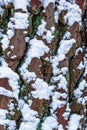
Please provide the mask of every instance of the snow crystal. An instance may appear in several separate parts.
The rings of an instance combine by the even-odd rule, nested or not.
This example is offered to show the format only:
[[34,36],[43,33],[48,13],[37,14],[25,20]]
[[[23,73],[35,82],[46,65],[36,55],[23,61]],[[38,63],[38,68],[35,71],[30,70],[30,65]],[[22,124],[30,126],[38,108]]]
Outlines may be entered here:
[[68,130],[77,130],[78,129],[80,124],[79,125],[81,118],[81,116],[76,114],[72,114],[70,118]]
[[34,84],[32,84],[32,87],[37,90],[31,92],[33,97],[36,98],[43,99],[47,99],[48,100],[51,94],[51,92],[54,88],[54,86],[48,86],[48,84],[44,81],[41,79],[37,78]]
[[57,119],[51,116],[48,116],[42,124],[42,130],[52,130],[58,127],[58,124]]

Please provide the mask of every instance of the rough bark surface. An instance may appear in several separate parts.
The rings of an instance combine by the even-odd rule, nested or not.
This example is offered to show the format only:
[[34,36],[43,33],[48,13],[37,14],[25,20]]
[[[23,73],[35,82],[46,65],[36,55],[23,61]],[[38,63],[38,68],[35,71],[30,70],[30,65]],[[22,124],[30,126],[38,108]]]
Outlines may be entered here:
[[[62,6],[61,0],[53,2],[53,1],[46,3],[46,0],[31,0],[27,5],[24,3],[24,9],[21,4],[17,6],[13,1],[5,3],[1,2],[0,7],[2,9],[3,13],[0,12],[0,113],[0,130],[30,130],[30,128],[33,130],[70,130],[70,124],[71,118],[75,115],[80,116],[79,121],[78,130],[87,130],[87,0],[75,0],[78,8],[78,12],[82,12],[81,17],[81,21],[75,20],[72,25],[69,21],[73,15],[74,18],[73,11],[69,10],[68,11],[69,6],[67,5],[71,5],[72,10],[75,5],[76,6],[72,0],[65,0],[64,6]],[[54,118],[57,125],[49,127],[44,123],[50,118],[54,120]],[[11,32],[13,33],[13,37],[9,37]],[[73,14],[69,17],[69,11]],[[36,127],[32,128],[33,123]],[[14,127],[11,127],[13,121]],[[5,111],[5,116],[2,111]],[[71,42],[72,46],[68,43]],[[26,112],[24,116],[24,111]],[[22,126],[25,125],[25,128]],[[23,26],[20,25],[23,24]]]

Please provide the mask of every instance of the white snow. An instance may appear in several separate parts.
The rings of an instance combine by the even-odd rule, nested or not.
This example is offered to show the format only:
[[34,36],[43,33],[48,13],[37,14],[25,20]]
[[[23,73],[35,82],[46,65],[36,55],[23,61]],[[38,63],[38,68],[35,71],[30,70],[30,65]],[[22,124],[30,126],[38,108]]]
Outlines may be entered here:
[[51,43],[53,38],[54,38],[54,34],[55,28],[53,25],[50,29],[51,30],[47,30],[46,28],[46,24],[45,20],[41,20],[41,23],[38,28],[38,29],[37,33],[40,37],[41,35],[44,40],[45,38],[48,43]]
[[2,17],[4,13],[4,9],[0,7],[0,14]]
[[44,21],[42,18],[41,23],[38,27],[38,29],[37,34],[40,36],[44,36],[42,35],[46,32],[47,28],[46,30],[46,24],[45,19]]
[[52,96],[52,102],[50,106],[51,106],[53,112],[58,108],[59,108],[63,107],[66,103],[66,101],[61,101],[60,99],[61,97],[65,99],[67,98],[67,94],[65,93],[54,92]]
[[11,39],[15,34],[14,29],[8,29],[7,33],[8,37],[8,39]]
[[60,69],[62,70],[61,71],[63,75],[66,75],[68,71],[68,67],[64,67]]
[[70,2],[75,4],[76,2],[76,0],[69,0]]
[[23,64],[20,69],[21,74],[26,81],[27,79],[28,84],[31,80],[35,80],[36,78],[36,74],[34,72],[30,72],[28,71],[28,67],[31,61],[34,57],[36,57],[40,59],[40,57],[44,55],[44,54],[49,52],[49,48],[46,46],[42,40],[37,40],[35,37],[33,40],[32,38],[29,42],[30,47],[29,48],[26,55],[25,60]]
[[[65,76],[68,71],[68,69],[65,65],[63,68],[59,68],[59,66],[58,66],[60,62],[67,58],[66,55],[76,42],[75,39],[71,39],[70,40],[71,36],[70,32],[66,31],[64,35],[62,40],[60,41],[56,56],[52,56],[50,62],[52,63],[53,71],[52,83],[57,82],[58,82],[58,85],[54,86],[49,84],[42,79],[39,79],[34,72],[29,72],[28,68],[30,64],[32,59],[36,57],[40,59],[44,54],[49,53],[50,50],[45,44],[42,40],[38,40],[35,38],[30,40],[29,36],[25,39],[29,45],[28,51],[25,55],[24,63],[23,64],[20,68],[20,72],[23,77],[23,79],[27,81],[28,84],[31,80],[35,82],[31,85],[35,90],[30,92],[34,98],[36,98],[48,100],[52,97],[52,101],[50,106],[51,108],[51,112],[52,116],[47,116],[49,117],[44,118],[44,123],[43,121],[41,130],[52,130],[54,129],[63,130],[63,129],[62,125],[58,124],[58,122],[55,113],[54,113],[57,108],[60,108],[67,104],[67,81]],[[27,9],[27,6],[30,6],[30,0],[25,0],[21,2],[21,0],[4,0],[2,1],[0,0],[0,15],[2,16],[4,12],[4,9],[2,9],[2,5],[6,5],[7,7],[8,2],[12,2],[14,5],[15,10],[17,9],[21,9],[25,12],[15,12],[13,17],[10,20],[8,24],[8,28],[7,33],[6,35],[1,35],[3,36],[1,41],[2,45],[3,51],[7,48],[10,42],[10,39],[14,36],[15,32],[14,30],[17,29],[21,29],[25,30],[24,34],[28,34],[26,30],[29,25],[29,23],[28,18],[30,14]],[[4,58],[0,58],[1,65],[0,68],[0,78],[8,78],[8,81],[9,85],[12,89],[12,91],[5,89],[4,86],[0,86],[0,95],[4,95],[8,97],[15,97],[18,101],[19,87],[18,82],[19,78],[18,74],[14,72],[9,68],[7,63],[2,59]],[[68,2],[65,0],[58,0],[59,4],[57,5],[57,9],[54,14],[55,23],[58,23],[59,18],[59,14],[60,14],[62,10],[66,10],[67,12],[65,16],[64,17],[65,22],[68,23],[68,26],[72,26],[75,22],[79,22],[80,25],[81,17],[81,11],[78,5],[76,5],[74,0],[70,0],[70,2]],[[36,130],[39,122],[40,122],[39,116],[37,111],[32,110],[29,105],[24,102],[21,98],[18,102],[20,111],[21,111],[22,115],[22,121],[19,130]],[[42,19],[41,23],[38,28],[37,35],[42,37],[43,41],[45,39],[47,43],[51,43],[54,37],[54,35],[55,27],[51,27],[50,30],[46,30],[46,21]],[[0,108],[0,124],[5,126],[5,124],[9,125],[9,130],[15,130],[16,128],[16,122],[14,121],[6,120],[6,115],[8,111],[6,110],[1,110]],[[74,96],[78,99],[78,102],[84,102],[87,100],[86,96],[83,100],[82,96],[82,92],[87,86],[86,80],[82,80],[84,81],[81,81],[78,87],[74,92]],[[74,115],[71,115],[69,123],[68,130],[76,130],[78,129],[81,116],[76,114],[72,114]],[[46,10],[47,6],[51,3],[55,4],[56,0],[40,0],[42,3],[45,10]],[[67,119],[69,115],[70,110],[68,107],[63,115],[63,117]],[[9,108],[11,112],[12,112],[14,108],[14,104],[10,101]],[[62,89],[66,92],[62,93],[54,91],[56,86],[57,89]],[[84,66],[81,62],[77,68],[78,69],[82,69]],[[87,74],[87,70],[86,61],[85,64],[85,75]],[[77,55],[78,51],[83,49],[80,48],[77,50],[75,55]],[[15,54],[14,56],[10,57],[13,59],[16,58]],[[14,46],[11,46],[12,51],[14,48]],[[61,98],[65,99],[61,101],[60,98]],[[45,60],[49,60],[47,57]],[[29,104],[32,104],[32,100],[31,103]]]
[[49,43],[51,43],[53,38],[54,38],[54,36],[50,30],[47,30],[46,33],[46,35],[43,35],[43,39],[47,39],[45,40]]
[[74,92],[74,94],[76,98],[80,98],[82,94],[82,92],[87,86],[87,84],[85,80],[82,80],[79,85],[78,87]]
[[16,12],[14,15],[14,28],[17,29],[27,29],[27,28],[29,25],[28,18],[28,14],[26,13]]
[[81,61],[77,68],[77,69],[81,70],[84,69],[85,66],[84,65],[82,62],[83,61]]
[[36,130],[37,126],[37,123],[34,123],[33,120],[30,124],[30,122],[22,122],[20,126],[19,130]]
[[51,93],[54,88],[54,86],[49,86],[46,82],[41,79],[37,78],[34,84],[32,84],[32,87],[36,90],[31,92],[33,97],[35,98],[44,99],[48,100],[52,93]]
[[14,0],[3,0],[4,3],[7,7],[8,3],[13,3]]
[[27,11],[27,7],[29,3],[30,5],[29,0],[23,0],[21,3],[21,0],[14,0],[14,4],[15,10],[18,9],[22,9],[23,11]]
[[3,95],[9,97],[14,97],[13,93],[9,90],[6,90],[3,86],[1,87],[0,85],[0,95]]
[[68,31],[67,30],[63,37],[63,41],[65,39],[70,39],[71,33]]
[[71,26],[75,23],[73,22],[78,22],[80,25],[81,19],[81,14],[82,14],[81,10],[77,4],[70,4],[72,3],[65,1],[67,0],[60,0],[59,2],[58,11],[60,14],[62,10],[67,10],[68,11],[66,15],[64,16],[65,22],[68,22],[68,25]]
[[64,130],[62,125],[61,124],[58,126],[58,130]]
[[38,113],[35,111],[30,109],[28,105],[29,104],[24,104],[24,105],[21,110],[23,118],[23,122],[22,122],[20,127],[19,130],[29,130],[27,129],[31,130],[29,129],[36,130],[37,126],[39,122],[40,121],[38,117]]
[[2,34],[3,38],[1,41],[2,45],[3,52],[8,46],[10,41],[9,42],[8,36],[4,34],[3,36]]
[[62,89],[64,89],[67,93],[67,81],[65,77],[61,74],[59,76],[53,77],[52,78],[52,82],[58,82],[58,84],[57,88]]
[[56,118],[51,116],[48,116],[42,124],[42,130],[52,130],[56,128],[58,128],[58,123]]
[[77,130],[79,128],[80,124],[81,116],[76,114],[72,114],[70,118],[68,129],[69,130]]
[[54,13],[54,17],[55,23],[58,23],[59,18],[59,14],[58,11],[55,11]]
[[13,120],[0,119],[0,124],[5,126],[8,125],[8,130],[15,130],[16,128],[16,122]]
[[[8,80],[9,84],[13,91],[13,95],[14,95],[16,99],[18,99],[19,89],[20,86],[18,84],[19,77],[17,73],[13,72],[9,67],[5,66],[1,66],[0,69],[0,78],[8,78]],[[4,92],[6,91],[8,93],[6,89]],[[3,87],[3,89],[4,89],[4,88]],[[2,92],[3,92],[3,91],[2,90]],[[10,94],[10,93],[9,92],[9,94]]]
[[72,47],[76,42],[75,39],[71,39],[69,40],[61,40],[59,49],[58,50],[58,55],[67,54]]
[[38,58],[39,58],[44,55],[44,54],[49,52],[49,48],[46,46],[42,40],[32,39],[32,41],[31,39],[29,43],[30,47],[30,50],[28,56],[29,54],[31,58],[37,57]]
[[56,0],[40,0],[42,3],[45,9],[50,3],[55,3]]
[[4,109],[0,109],[0,119],[6,119],[6,114],[8,114],[8,111]]

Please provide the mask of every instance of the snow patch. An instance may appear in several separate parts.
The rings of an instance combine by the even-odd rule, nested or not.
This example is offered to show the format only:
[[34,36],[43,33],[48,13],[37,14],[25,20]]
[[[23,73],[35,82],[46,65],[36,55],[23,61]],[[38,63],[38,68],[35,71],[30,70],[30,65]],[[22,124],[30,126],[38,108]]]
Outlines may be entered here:
[[30,1],[28,0],[23,0],[21,3],[21,0],[14,0],[14,4],[15,10],[18,9],[22,9],[22,10],[27,12],[27,7],[30,3]]
[[52,130],[56,128],[58,128],[58,123],[56,118],[51,116],[48,116],[42,124],[42,130]]
[[19,130],[29,130],[27,129],[31,130],[29,129],[36,130],[37,126],[39,122],[40,121],[38,117],[38,113],[35,111],[30,109],[28,105],[29,104],[24,104],[24,105],[21,110],[23,118],[23,122],[22,122],[20,127]]
[[27,28],[29,25],[28,18],[28,14],[26,13],[16,12],[14,15],[14,28],[17,29],[27,29]]
[[45,9],[50,3],[55,3],[56,0],[40,0],[42,3]]
[[48,100],[52,93],[52,91],[54,88],[54,86],[48,86],[48,84],[44,81],[41,79],[37,78],[34,84],[32,84],[32,87],[37,90],[31,92],[33,97],[35,98],[44,99]]
[[76,114],[72,114],[70,118],[68,129],[69,130],[77,130],[78,129],[80,124],[81,116]]

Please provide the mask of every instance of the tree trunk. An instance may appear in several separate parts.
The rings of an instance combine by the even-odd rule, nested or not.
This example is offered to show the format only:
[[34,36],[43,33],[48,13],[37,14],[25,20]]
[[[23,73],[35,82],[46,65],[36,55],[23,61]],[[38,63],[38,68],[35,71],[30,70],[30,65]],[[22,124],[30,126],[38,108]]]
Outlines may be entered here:
[[63,130],[87,130],[87,44],[87,0],[48,0],[50,1],[42,0],[24,0],[21,4],[21,0],[10,0],[5,1],[1,0],[0,5],[0,130]]

